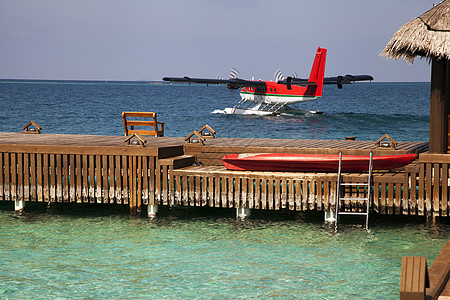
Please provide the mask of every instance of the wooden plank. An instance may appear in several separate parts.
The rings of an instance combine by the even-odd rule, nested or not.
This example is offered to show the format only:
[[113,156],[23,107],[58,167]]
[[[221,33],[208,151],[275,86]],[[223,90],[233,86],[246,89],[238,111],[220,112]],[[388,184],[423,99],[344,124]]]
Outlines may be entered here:
[[[168,175],[169,170],[167,165],[160,165],[159,167],[161,175],[160,180],[158,187],[161,186],[160,194],[161,200],[160,198],[160,203],[164,205],[169,205],[167,189],[168,187]],[[190,188],[193,188],[193,183],[189,182],[190,184]],[[190,193],[190,197],[194,197],[194,193]]]
[[50,188],[51,182],[50,184],[49,167],[50,169],[49,160],[49,155],[47,154],[42,154],[43,158],[43,181],[42,185],[43,189],[43,198],[44,202],[50,202]]
[[426,207],[425,205],[426,211],[426,215],[431,217],[432,213],[432,184],[433,186],[432,179],[432,164],[428,163],[425,166],[425,191],[426,195],[425,199]]
[[[136,186],[137,184],[136,191],[136,207],[135,214],[140,215],[142,211],[142,172],[143,174],[142,165],[142,158],[141,156],[137,156],[133,158],[136,160],[137,167],[136,165],[137,170],[136,175]],[[168,190],[167,183],[168,178],[167,169],[167,165],[166,168],[166,174],[165,178],[166,182],[165,193],[165,201],[167,201],[167,194]]]
[[89,163],[89,159],[87,155],[81,155],[82,159],[82,189],[81,187],[82,195],[82,199],[84,203],[88,203],[89,201],[89,173],[88,169]]
[[69,190],[70,186],[69,171],[69,159],[68,155],[62,155],[62,181],[63,185],[62,192],[62,201],[65,202],[69,202]]
[[24,169],[23,160],[23,154],[21,153],[17,153],[16,158],[16,172],[17,172],[16,176],[17,180],[16,183],[16,200],[23,200],[24,192],[24,181],[23,174]]
[[56,154],[55,157],[56,162],[55,169],[56,183],[55,187],[56,191],[56,202],[62,202],[63,200],[63,186],[62,182],[63,180],[63,176],[62,171],[63,173],[62,166],[62,154]]
[[395,192],[394,205],[394,212],[396,215],[400,215],[402,211],[401,191],[402,188],[401,183],[397,183],[395,184],[394,185]]
[[409,214],[412,215],[416,215],[417,213],[417,195],[416,191],[417,185],[417,181],[416,179],[418,175],[419,174],[413,171],[409,174],[410,189],[409,206]]
[[195,205],[197,206],[201,206],[201,183],[200,185],[201,180],[200,176],[195,176],[194,180],[195,190],[194,194],[195,200]]
[[426,258],[424,257],[409,257],[403,256],[402,259],[401,275],[400,284],[400,300],[406,300],[425,299],[425,288],[429,285]]
[[[24,153],[23,156],[23,194],[22,199],[25,201],[30,201],[31,177],[30,172],[30,162],[29,160],[30,158],[28,153]],[[30,155],[34,156],[34,153]]]
[[11,153],[4,153],[4,182],[5,186],[4,195],[4,200],[9,201],[11,200],[11,166],[10,161],[11,157]]
[[273,178],[270,178],[268,181],[268,190],[267,194],[268,208],[269,210],[273,210],[277,208],[276,207],[274,204],[274,186],[275,182]]
[[233,208],[240,207],[242,200],[243,195],[242,188],[242,176],[239,175],[241,174],[233,174],[233,175],[230,179],[230,183],[232,187],[233,191],[233,196],[228,202],[228,206],[229,208]]
[[[34,201],[39,201],[37,186],[39,184],[37,183],[38,175],[36,174],[41,174],[42,177],[42,168],[38,168],[37,165],[37,160],[39,160],[40,156],[39,154],[30,154],[30,199]],[[39,199],[42,201],[42,198]],[[1,161],[0,164],[1,166]]]
[[[442,199],[442,195],[440,191],[441,181],[442,177],[440,164],[434,164],[432,165],[433,173],[433,189],[432,196],[433,202],[432,207],[433,205],[433,211],[432,213],[433,217],[438,217],[440,214],[440,199]],[[444,183],[441,184],[444,185]]]
[[129,202],[128,202],[130,214],[135,216],[136,212],[136,165],[136,161],[135,157],[129,155],[128,160],[128,164],[129,170],[128,168],[129,176],[128,186],[129,192]]
[[115,156],[111,155],[109,156],[108,157],[108,176],[109,192],[108,196],[109,200],[109,203],[114,204],[112,203],[116,203],[115,198]]
[[442,216],[447,216],[449,215],[448,208],[448,203],[449,199],[448,195],[449,191],[448,189],[449,183],[448,184],[449,175],[448,177],[449,171],[448,164],[442,164],[442,181],[441,206],[441,210]]
[[278,210],[282,208],[281,203],[281,196],[282,188],[281,190],[282,180],[278,179],[277,177],[274,181],[275,188],[274,189],[274,206],[276,210]]
[[254,205],[255,189],[256,189],[255,182],[256,181],[254,177],[253,176],[249,176],[248,181],[248,205],[247,207],[251,209],[254,209]]
[[387,214],[391,215],[394,214],[394,185],[393,183],[389,183],[387,184],[388,190],[388,196],[386,200],[387,210]]
[[201,183],[201,206],[204,207],[208,205],[207,189],[208,183],[208,178],[204,173],[201,178],[200,185]]
[[71,154],[69,155],[68,156],[69,170],[69,174],[68,178],[69,180],[68,184],[69,186],[68,197],[70,202],[77,202],[76,191],[77,193],[77,179],[76,166],[75,155]]
[[81,192],[81,167],[79,172],[77,166],[77,162],[79,165],[79,160],[81,160],[81,156],[79,154],[78,157],[75,155],[69,155],[69,169],[70,191],[69,195],[71,203],[72,202],[82,203]]
[[188,177],[188,201],[190,206],[195,206],[195,176],[193,173],[193,175]]
[[419,166],[419,192],[417,204],[417,211],[420,216],[424,215],[424,210],[425,190],[425,164],[421,163]]
[[372,208],[375,212],[380,213],[380,183],[376,182],[374,182],[373,185],[373,201]]
[[208,179],[208,184],[207,189],[208,197],[207,195],[209,207],[214,207],[214,180],[215,180],[213,175],[212,174],[208,174],[207,181]]
[[287,181],[288,191],[287,190],[288,195],[287,198],[287,202],[288,204],[289,210],[294,210],[295,208],[294,188],[294,178],[293,180],[292,178]]
[[101,203],[103,202],[102,191],[102,156],[100,155],[95,155],[95,180],[96,178],[95,193],[96,203]]
[[332,183],[332,182],[328,180],[324,180],[323,187],[323,193],[324,197],[323,198],[323,202],[322,207],[323,205],[323,210],[326,210],[331,209],[330,204],[330,186]]
[[220,207],[220,179],[218,175],[214,175],[213,179],[214,179],[213,189],[214,201],[214,207]]
[[155,190],[156,170],[156,158],[153,156],[149,156],[149,200],[149,204],[154,205],[155,203]]
[[419,156],[419,162],[423,164],[429,163],[433,163],[450,164],[450,158],[448,154],[444,154],[426,153],[421,153]]
[[316,207],[316,203],[317,199],[316,194],[317,196],[316,187],[317,181],[311,178],[309,182],[309,199],[308,201],[310,210],[314,210]]
[[50,184],[50,197],[49,202],[57,202],[56,187],[57,178],[56,171],[56,156],[58,155],[52,154],[49,157],[49,164]]
[[380,213],[383,214],[387,214],[388,212],[388,204],[386,200],[387,199],[386,194],[387,196],[386,183],[384,182],[383,181],[380,185],[380,197],[381,195],[380,202]]
[[268,179],[263,177],[262,179],[261,177],[261,209],[265,209],[264,210],[268,209],[267,195],[268,193],[268,184],[269,180]]
[[101,187],[101,202],[104,203],[109,203],[109,189],[108,176],[109,172],[108,161],[108,156],[106,155],[102,155],[101,158],[101,164],[100,173],[101,178],[100,182],[102,183],[100,189]]
[[89,202],[91,203],[95,203],[95,196],[96,198],[95,191],[95,157],[94,155],[90,155],[88,156],[89,162],[89,167],[88,165],[89,175]]
[[128,160],[128,156],[121,156],[122,162],[122,187],[123,185],[122,194],[122,204],[126,204],[125,205],[129,204],[130,198],[130,186],[129,177],[130,175],[128,165],[129,167]]
[[257,209],[261,209],[261,188],[262,182],[260,178],[256,176],[254,177],[255,183],[254,201],[254,208]]
[[232,182],[231,181],[231,178],[223,176],[223,178],[221,175],[220,180],[221,184],[220,197],[220,202],[224,208],[226,207],[230,207],[231,204],[232,206],[232,201],[229,200],[231,199],[227,199],[228,193],[227,189],[228,183]]
[[182,178],[182,185],[183,195],[182,200],[183,198],[182,204],[185,206],[189,206],[189,181],[188,183],[189,177],[185,175]]
[[222,200],[226,202],[221,203],[225,206],[223,207],[225,207],[232,208],[234,207],[235,193],[234,195],[235,185],[236,180],[239,180],[239,178],[226,176],[225,179],[226,180],[227,192],[226,199]]
[[295,202],[296,210],[298,211],[302,210],[302,183],[300,179],[296,179],[298,180],[295,180]]
[[317,193],[317,199],[316,203],[317,207],[317,210],[323,210],[323,190],[324,180],[321,180],[323,179],[319,177],[317,181],[316,189]]
[[[430,287],[426,291],[427,299],[436,299],[440,296],[450,296],[450,281],[449,283],[450,275],[450,239],[444,246],[438,255],[429,269],[429,275]],[[441,297],[438,298],[441,299]]]
[[309,180],[305,178],[302,181],[302,210],[307,210],[309,206],[308,205],[309,195],[308,188]]

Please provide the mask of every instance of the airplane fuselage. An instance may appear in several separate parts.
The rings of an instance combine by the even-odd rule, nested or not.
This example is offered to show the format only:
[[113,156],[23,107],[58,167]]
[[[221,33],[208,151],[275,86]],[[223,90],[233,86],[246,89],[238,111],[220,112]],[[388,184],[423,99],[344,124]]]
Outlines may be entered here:
[[312,101],[320,98],[320,96],[316,96],[305,87],[293,85],[289,88],[285,85],[272,81],[264,81],[266,84],[266,86],[258,87],[243,87],[240,92],[240,94],[243,100],[249,101],[257,103],[270,104],[280,103],[287,104],[292,104],[301,102]]

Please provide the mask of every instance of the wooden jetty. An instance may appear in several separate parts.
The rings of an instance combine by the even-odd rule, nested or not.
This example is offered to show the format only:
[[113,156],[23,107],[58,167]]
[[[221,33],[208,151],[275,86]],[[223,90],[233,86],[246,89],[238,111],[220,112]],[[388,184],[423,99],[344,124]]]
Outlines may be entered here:
[[[371,201],[371,212],[380,214],[443,217],[449,216],[449,159],[446,155],[426,154],[428,142],[398,142],[396,149],[376,147],[373,141],[331,140],[249,139],[219,138],[209,138],[202,144],[190,143],[179,137],[146,137],[145,145],[134,145],[120,136],[8,133],[2,132],[0,136],[0,201],[16,201],[19,209],[27,201],[45,202],[102,203],[129,205],[131,214],[140,214],[145,204],[149,207],[149,212],[154,213],[158,205],[200,206],[276,210],[280,209],[329,211],[334,209],[337,173],[297,172],[240,172],[225,170],[220,159],[229,153],[252,152],[256,153],[271,152],[346,154],[368,155],[371,150],[376,155],[420,153],[419,159],[414,163],[400,170],[375,172],[373,178],[373,195]],[[357,183],[366,181],[368,174],[361,173],[344,174],[344,181]],[[356,186],[345,192],[349,194],[363,194],[366,190]],[[347,203],[347,209],[359,210],[360,203]]]

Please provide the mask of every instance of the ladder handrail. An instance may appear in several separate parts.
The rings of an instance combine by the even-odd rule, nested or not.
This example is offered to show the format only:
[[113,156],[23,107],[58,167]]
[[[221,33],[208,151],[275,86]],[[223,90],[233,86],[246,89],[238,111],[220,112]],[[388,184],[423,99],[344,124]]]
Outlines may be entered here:
[[[365,215],[366,217],[365,228],[368,229],[368,222],[370,207],[371,190],[371,186],[373,163],[373,154],[371,150],[369,160],[369,166],[368,171],[369,171],[367,184],[360,184],[362,185],[367,186],[367,197],[363,198],[345,198],[345,197],[341,199],[341,186],[345,186],[345,184],[341,183],[342,163],[342,152],[339,153],[338,175],[337,179],[336,200],[335,206],[336,210],[335,219],[335,229],[337,232],[339,215],[341,214],[350,215]],[[346,212],[339,212],[340,200],[352,200],[367,201],[366,206],[366,213]],[[352,185],[354,184],[349,184]]]

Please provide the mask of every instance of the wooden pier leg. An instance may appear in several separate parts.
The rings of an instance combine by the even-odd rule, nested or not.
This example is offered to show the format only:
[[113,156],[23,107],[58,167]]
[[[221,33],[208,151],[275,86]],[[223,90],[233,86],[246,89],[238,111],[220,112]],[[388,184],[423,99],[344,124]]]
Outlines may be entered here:
[[335,210],[332,209],[330,205],[325,211],[325,216],[324,221],[327,222],[334,223],[336,220],[336,214]]
[[238,207],[236,210],[237,216],[236,214],[237,218],[244,219],[247,217],[249,217],[251,214],[251,209],[242,207]]
[[148,205],[148,216],[151,217],[155,217],[158,212],[158,204],[153,204],[155,205]]
[[17,199],[13,202],[15,202],[15,211],[19,211],[19,212],[24,210],[25,206],[25,201],[23,200],[17,200]]

